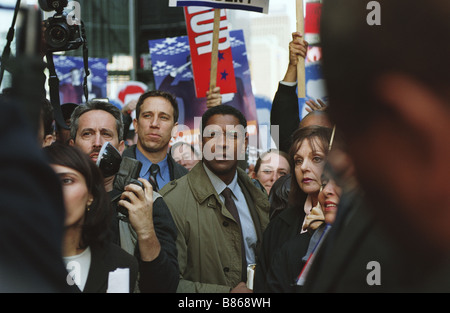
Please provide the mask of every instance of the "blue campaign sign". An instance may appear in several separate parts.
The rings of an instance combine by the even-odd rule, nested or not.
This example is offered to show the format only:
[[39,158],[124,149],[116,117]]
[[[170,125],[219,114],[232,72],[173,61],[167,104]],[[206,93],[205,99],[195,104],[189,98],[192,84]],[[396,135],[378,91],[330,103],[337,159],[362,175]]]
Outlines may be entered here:
[[328,102],[328,94],[327,94],[325,82],[322,71],[322,56],[321,47],[317,45],[310,45],[308,49],[307,57],[305,61],[305,84],[306,98],[299,98],[299,106],[300,118],[304,117],[308,112],[305,110],[306,106],[305,102],[310,99],[316,101],[319,99],[326,103]]
[[322,72],[322,66],[321,62],[314,62],[316,63],[306,64],[305,69],[306,93],[306,98],[299,98],[299,106],[301,118],[308,113],[305,109],[306,109],[306,100],[311,99],[315,101],[319,99],[326,103],[327,103],[328,99],[325,83]]
[[269,0],[169,0],[169,7],[192,6],[196,6],[209,7],[223,9],[234,9],[250,11],[258,12],[267,14],[269,7]]
[[[82,57],[60,56],[55,55],[54,58],[55,69],[60,81],[59,91],[61,104],[70,102],[79,104],[87,101],[84,96],[83,85],[85,74],[83,58]],[[108,61],[107,59],[93,58],[89,58],[88,63],[90,74],[87,78],[87,82],[89,94],[88,100],[92,100],[94,98],[107,98],[107,79],[108,73],[106,68]]]

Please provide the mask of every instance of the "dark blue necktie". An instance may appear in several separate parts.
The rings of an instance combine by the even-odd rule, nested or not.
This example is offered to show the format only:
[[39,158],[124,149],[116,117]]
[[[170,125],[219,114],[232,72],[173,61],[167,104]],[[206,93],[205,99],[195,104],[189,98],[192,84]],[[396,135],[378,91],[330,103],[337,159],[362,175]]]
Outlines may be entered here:
[[152,164],[149,169],[150,173],[149,177],[149,181],[152,185],[154,191],[158,191],[159,189],[159,187],[157,181],[157,175],[160,170],[159,166],[156,164]]

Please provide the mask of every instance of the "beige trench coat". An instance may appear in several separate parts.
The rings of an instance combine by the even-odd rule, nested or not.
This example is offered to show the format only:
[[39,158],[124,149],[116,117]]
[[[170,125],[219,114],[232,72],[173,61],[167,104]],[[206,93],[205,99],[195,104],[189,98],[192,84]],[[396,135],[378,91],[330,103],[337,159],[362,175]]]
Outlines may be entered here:
[[[182,293],[197,292],[228,292],[241,281],[242,274],[241,251],[241,233],[238,225],[221,201],[206,173],[200,161],[187,175],[166,185],[160,192],[168,206],[178,229],[177,245],[181,279],[177,291]],[[238,182],[246,198],[253,220],[258,238],[258,247],[262,238],[262,234],[269,221],[269,204],[267,195],[257,188],[247,174],[242,170],[238,168]]]

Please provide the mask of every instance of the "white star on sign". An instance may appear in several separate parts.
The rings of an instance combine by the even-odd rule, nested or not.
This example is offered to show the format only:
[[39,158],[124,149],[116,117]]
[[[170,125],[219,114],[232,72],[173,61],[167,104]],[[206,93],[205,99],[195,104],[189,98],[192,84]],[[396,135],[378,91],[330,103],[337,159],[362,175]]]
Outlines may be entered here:
[[167,39],[163,42],[166,43],[168,45],[175,44],[177,42],[177,38],[175,37],[171,37],[173,38],[165,38]]
[[166,66],[167,61],[157,61],[155,65],[155,67],[162,67]]

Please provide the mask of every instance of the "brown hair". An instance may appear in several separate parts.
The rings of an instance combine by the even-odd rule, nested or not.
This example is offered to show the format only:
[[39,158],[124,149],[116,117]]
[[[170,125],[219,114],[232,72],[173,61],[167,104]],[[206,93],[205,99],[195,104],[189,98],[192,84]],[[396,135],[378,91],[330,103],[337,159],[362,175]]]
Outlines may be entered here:
[[109,196],[105,189],[104,184],[103,177],[99,169],[94,162],[92,162],[88,156],[78,148],[73,146],[57,143],[55,143],[43,149],[50,163],[71,168],[81,173],[85,179],[87,188],[89,192],[93,197],[93,201],[90,206],[90,210],[85,212],[85,219],[82,232],[82,236],[80,244],[80,248],[85,248],[92,245],[102,245],[110,240],[110,226],[112,210]]
[[[313,125],[297,129],[292,136],[292,144],[289,151],[289,155],[291,164],[294,164],[294,156],[305,139],[309,142],[313,151],[322,150],[327,156],[332,130],[326,127]],[[291,166],[291,176],[292,176],[288,202],[289,206],[303,207],[307,197],[307,195],[298,185],[295,174],[295,166]]]
[[159,90],[152,90],[154,91],[149,91],[145,93],[140,96],[136,105],[136,119],[139,119],[141,108],[142,105],[145,100],[146,99],[152,97],[160,97],[165,99],[170,102],[173,108],[173,112],[174,123],[178,122],[179,114],[178,101],[177,103],[176,97],[172,94],[168,92]]

